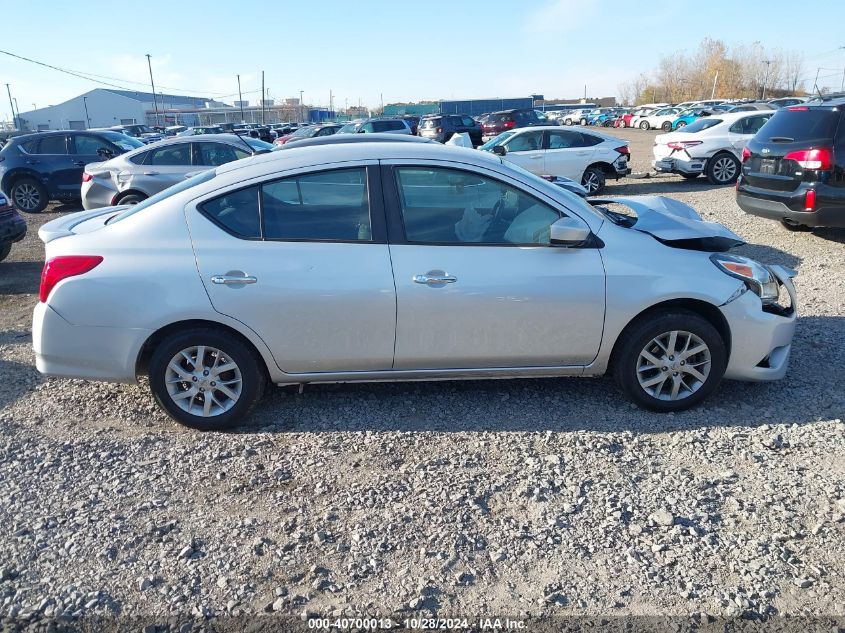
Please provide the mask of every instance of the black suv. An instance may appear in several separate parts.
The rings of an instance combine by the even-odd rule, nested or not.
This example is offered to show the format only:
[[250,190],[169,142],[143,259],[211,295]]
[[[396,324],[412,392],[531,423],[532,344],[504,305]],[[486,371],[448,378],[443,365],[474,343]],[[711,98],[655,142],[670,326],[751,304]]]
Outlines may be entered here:
[[23,239],[26,234],[27,226],[25,221],[6,199],[5,195],[0,192],[0,261],[4,260],[9,254],[13,243],[17,242]]
[[474,146],[482,145],[482,125],[467,115],[444,115],[425,116],[419,123],[419,135],[443,143],[447,141],[456,133],[468,133]]
[[737,184],[737,204],[748,213],[779,221],[788,229],[798,229],[809,227],[845,227],[845,95],[838,95],[779,109],[748,143],[742,154],[742,172]]
[[42,211],[51,199],[66,201],[80,199],[83,170],[86,164],[103,161],[128,151],[145,146],[142,142],[121,132],[109,131],[57,131],[23,135],[11,139],[0,151],[0,190],[7,194],[14,206],[24,212],[37,213]]

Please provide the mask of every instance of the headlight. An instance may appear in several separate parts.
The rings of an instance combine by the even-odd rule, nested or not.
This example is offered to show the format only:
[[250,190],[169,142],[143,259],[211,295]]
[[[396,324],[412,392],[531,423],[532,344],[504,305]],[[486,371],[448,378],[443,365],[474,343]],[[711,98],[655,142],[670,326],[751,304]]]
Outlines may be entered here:
[[710,258],[717,267],[725,273],[744,281],[747,287],[759,296],[763,304],[775,304],[779,295],[779,283],[775,276],[766,266],[746,257],[721,253],[714,253]]

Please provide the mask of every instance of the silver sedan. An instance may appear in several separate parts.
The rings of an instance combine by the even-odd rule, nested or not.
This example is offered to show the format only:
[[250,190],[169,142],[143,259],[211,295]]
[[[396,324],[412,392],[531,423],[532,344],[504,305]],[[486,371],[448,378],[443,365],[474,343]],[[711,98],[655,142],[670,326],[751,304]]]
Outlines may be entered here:
[[663,413],[693,407],[713,392],[722,378],[763,381],[785,376],[796,320],[796,299],[789,269],[767,266],[729,251],[743,240],[721,225],[702,221],[692,208],[666,197],[588,200],[485,152],[433,144],[384,142],[316,145],[239,160],[197,175],[132,207],[100,209],[62,217],[41,227],[47,258],[32,328],[37,368],[47,375],[130,382],[145,374],[158,404],[177,421],[201,429],[224,429],[239,423],[257,403],[267,381],[283,384],[353,381],[613,375],[621,390],[640,406]]
[[233,134],[212,134],[190,138],[179,137],[155,143],[103,162],[87,164],[83,174],[81,195],[84,209],[90,210],[112,205],[135,204],[183,180],[187,174],[222,165],[264,151],[271,151],[273,146],[257,139],[240,137]]

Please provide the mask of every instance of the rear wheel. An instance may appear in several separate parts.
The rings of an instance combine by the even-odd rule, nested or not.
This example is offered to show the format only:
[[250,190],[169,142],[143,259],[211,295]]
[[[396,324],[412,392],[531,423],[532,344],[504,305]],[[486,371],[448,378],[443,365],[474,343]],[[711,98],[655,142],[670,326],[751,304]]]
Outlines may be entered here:
[[589,167],[585,170],[581,184],[586,188],[588,195],[594,195],[602,191],[605,186],[605,175],[603,171],[596,167]]
[[661,129],[665,132],[671,132],[672,128],[672,126],[671,122],[667,121],[662,124]]
[[147,198],[144,194],[138,193],[130,193],[123,196],[118,200],[118,204],[123,205],[132,205],[137,204]]
[[573,122],[571,118],[567,118],[564,122],[566,126],[572,126],[573,124]]
[[705,171],[708,180],[711,184],[722,185],[730,184],[736,181],[740,171],[740,164],[736,157],[728,153],[721,153],[708,160]]
[[671,310],[659,315],[649,315],[630,325],[622,334],[613,359],[613,374],[618,386],[639,406],[658,412],[680,411],[698,405],[715,390],[724,373],[727,361],[727,350],[720,334],[712,324],[698,314],[683,310]]
[[191,331],[172,334],[164,339],[155,349],[149,363],[149,375],[151,390],[158,404],[177,422],[201,430],[224,430],[233,428],[247,416],[263,394],[266,379],[255,353],[234,336],[212,328],[198,328]]
[[39,213],[45,209],[49,201],[49,195],[47,189],[43,184],[32,178],[22,178],[15,181],[10,190],[10,196],[15,207],[21,211],[31,213]]
[[7,258],[11,251],[12,243],[10,242],[6,242],[4,243],[0,243],[0,262]]
[[587,119],[585,118],[581,118],[580,121],[580,125],[582,126],[586,126],[587,124]]
[[686,126],[686,122],[682,121],[680,121],[676,124],[675,129],[679,129],[684,127]]
[[650,125],[648,121],[641,121],[639,125],[640,129],[645,130],[647,130],[646,131],[650,129]]

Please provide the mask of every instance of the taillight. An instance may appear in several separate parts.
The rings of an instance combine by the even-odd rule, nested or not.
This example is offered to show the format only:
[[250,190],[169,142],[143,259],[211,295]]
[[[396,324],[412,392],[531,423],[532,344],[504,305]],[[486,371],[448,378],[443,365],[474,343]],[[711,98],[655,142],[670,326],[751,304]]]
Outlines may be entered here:
[[104,260],[102,256],[58,256],[47,261],[42,269],[39,297],[40,302],[46,302],[53,288],[61,281],[67,278],[84,274],[92,270]]
[[87,172],[83,172],[82,177],[82,182],[88,182],[92,180],[93,176]]
[[442,133],[442,127],[437,127],[436,129],[436,133]]
[[683,150],[687,148],[692,147],[699,145],[703,143],[702,141],[681,141],[679,142],[671,142],[666,145],[670,148],[677,150]]
[[515,121],[505,121],[502,126],[506,129],[510,129],[515,127]]
[[805,196],[805,201],[804,210],[808,212],[815,211],[816,195],[816,191],[813,189],[807,189]]
[[833,163],[833,150],[830,148],[820,148],[816,149],[798,150],[787,153],[784,157],[785,160],[792,160],[796,162],[804,169],[811,169],[826,170],[830,169]]
[[746,147],[744,147],[742,151],[741,157],[742,163],[745,163],[751,156],[751,151]]
[[786,109],[789,111],[807,111],[810,109],[806,106],[791,106]]
[[630,156],[629,146],[621,146],[614,149],[619,153],[629,156]]

